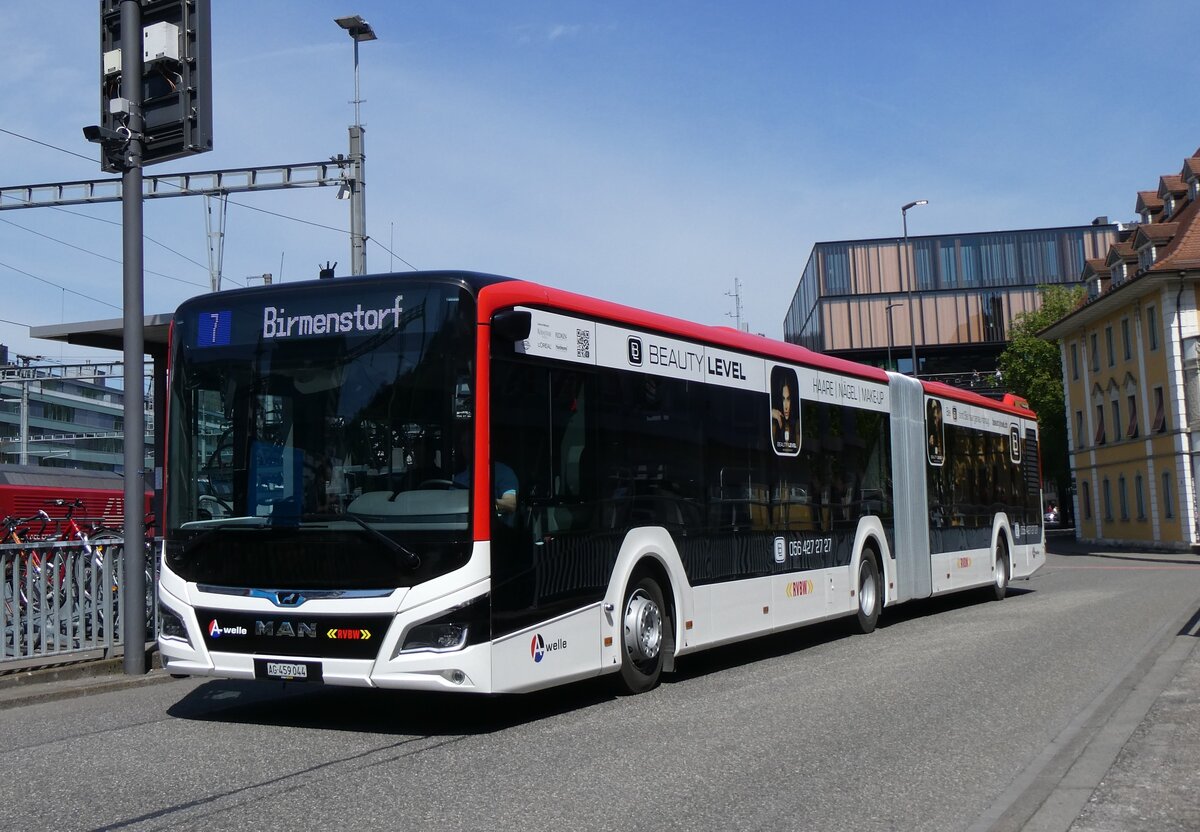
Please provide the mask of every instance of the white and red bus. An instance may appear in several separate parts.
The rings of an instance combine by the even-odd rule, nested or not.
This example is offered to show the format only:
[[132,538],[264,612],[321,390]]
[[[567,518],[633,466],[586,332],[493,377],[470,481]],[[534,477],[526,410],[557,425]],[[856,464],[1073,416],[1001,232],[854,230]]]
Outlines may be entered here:
[[161,656],[170,673],[446,691],[520,692],[605,674],[631,693],[652,688],[679,657],[713,646],[839,617],[868,633],[884,610],[912,599],[971,589],[1002,598],[1011,579],[1027,577],[1044,562],[1037,422],[1027,406],[1011,397],[1001,402],[724,328],[703,326],[518,280],[461,272],[421,272],[256,288],[204,296],[181,305],[172,333],[164,548],[160,582]]

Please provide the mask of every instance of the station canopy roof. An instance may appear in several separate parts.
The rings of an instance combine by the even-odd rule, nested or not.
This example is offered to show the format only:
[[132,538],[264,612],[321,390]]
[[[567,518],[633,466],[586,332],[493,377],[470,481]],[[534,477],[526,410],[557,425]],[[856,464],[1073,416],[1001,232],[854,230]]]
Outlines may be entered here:
[[[82,346],[120,351],[124,350],[124,335],[123,318],[78,322],[30,327],[30,337]],[[166,313],[146,316],[144,320],[144,345],[146,354],[156,358],[165,357],[167,351],[169,330],[173,315]]]

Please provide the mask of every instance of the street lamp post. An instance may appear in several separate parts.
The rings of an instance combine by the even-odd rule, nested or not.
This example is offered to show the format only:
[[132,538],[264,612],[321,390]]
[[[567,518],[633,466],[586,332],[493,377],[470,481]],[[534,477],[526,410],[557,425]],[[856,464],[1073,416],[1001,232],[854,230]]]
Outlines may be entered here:
[[922,199],[910,202],[901,207],[904,242],[904,256],[905,268],[908,273],[907,290],[909,313],[912,371],[913,378],[918,377],[914,314],[913,305],[913,286],[915,279],[913,266],[916,262],[912,260],[909,248],[907,225],[907,211],[914,207],[928,204],[927,200]]
[[359,42],[376,40],[377,36],[370,24],[359,15],[335,18],[336,23],[348,32],[354,43],[355,124],[349,128],[351,176],[350,183],[351,240],[352,254],[351,273],[357,275],[366,274],[365,189],[365,173],[364,130],[360,118],[359,63]]
[[898,303],[888,303],[885,308],[887,316],[888,346],[887,353],[887,364],[889,369],[893,368],[892,360],[893,336],[893,329],[892,310],[903,305]]

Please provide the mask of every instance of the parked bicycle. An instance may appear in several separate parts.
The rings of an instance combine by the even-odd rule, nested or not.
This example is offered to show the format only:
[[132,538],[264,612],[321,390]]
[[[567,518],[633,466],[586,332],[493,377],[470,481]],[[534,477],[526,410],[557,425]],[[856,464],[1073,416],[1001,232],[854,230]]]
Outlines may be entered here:
[[[27,548],[6,548],[3,552],[3,590],[6,652],[22,652],[30,643],[40,642],[49,624],[59,620],[65,600],[64,581],[66,566],[63,558],[49,551],[31,547]],[[39,510],[34,516],[22,518],[7,516],[0,520],[3,532],[0,543],[18,547],[25,547],[30,539],[41,535],[51,520],[46,512]]]

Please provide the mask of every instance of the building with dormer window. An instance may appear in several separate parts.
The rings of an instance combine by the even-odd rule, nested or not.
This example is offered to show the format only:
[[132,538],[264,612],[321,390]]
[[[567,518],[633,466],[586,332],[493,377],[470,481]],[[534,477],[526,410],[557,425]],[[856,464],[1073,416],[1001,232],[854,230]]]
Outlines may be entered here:
[[1077,539],[1088,542],[1120,543],[1180,550],[1200,550],[1200,512],[1197,507],[1197,460],[1200,455],[1200,154],[1199,150],[1184,161],[1180,174],[1161,176],[1157,190],[1137,192],[1136,210],[1141,220],[1111,246],[1102,264],[1089,262],[1081,273],[1089,292],[1083,305],[1040,334],[1061,344]]

